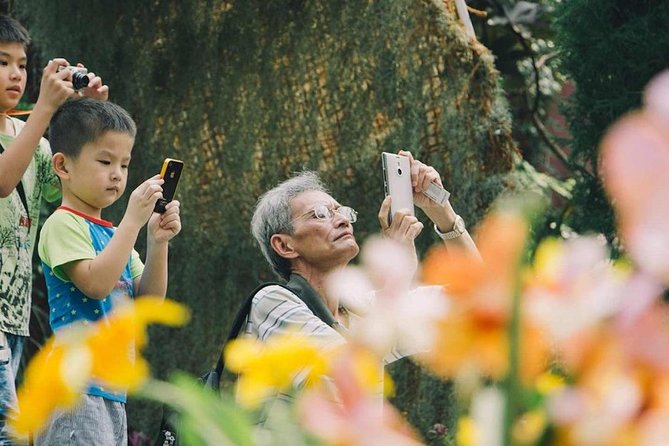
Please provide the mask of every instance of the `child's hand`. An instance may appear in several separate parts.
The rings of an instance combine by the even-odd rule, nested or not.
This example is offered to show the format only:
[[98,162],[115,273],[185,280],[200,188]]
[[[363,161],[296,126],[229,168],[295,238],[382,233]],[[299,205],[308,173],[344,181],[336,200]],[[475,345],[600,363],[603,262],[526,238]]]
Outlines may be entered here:
[[69,65],[66,59],[60,58],[50,60],[44,69],[40,86],[40,91],[36,107],[46,107],[49,111],[53,112],[71,96],[75,94],[70,80],[71,73],[67,70],[58,71],[59,66]]
[[[109,87],[103,84],[101,77],[97,76],[92,72],[88,72],[89,82],[88,86],[81,90],[81,95],[89,97],[95,99],[106,101],[109,95]],[[85,68],[83,64],[79,63],[78,62],[77,67]]]
[[125,214],[123,218],[124,222],[133,225],[139,229],[146,223],[153,212],[155,204],[159,198],[162,198],[162,185],[164,181],[159,175],[155,175],[142,183],[131,193]]
[[153,239],[154,242],[162,243],[170,240],[179,233],[181,229],[180,212],[180,203],[174,199],[165,206],[166,211],[162,214],[158,213],[154,213],[149,220],[148,229],[149,237]]

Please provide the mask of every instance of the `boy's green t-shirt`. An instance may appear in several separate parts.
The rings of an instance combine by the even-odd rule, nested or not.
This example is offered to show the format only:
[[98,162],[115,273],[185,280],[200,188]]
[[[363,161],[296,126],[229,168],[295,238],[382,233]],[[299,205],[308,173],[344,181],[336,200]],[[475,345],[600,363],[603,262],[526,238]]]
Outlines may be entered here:
[[[0,331],[25,336],[29,335],[30,306],[32,286],[32,256],[37,234],[42,197],[52,202],[60,196],[59,181],[51,166],[51,151],[48,141],[43,137],[22,179],[22,183],[28,206],[29,226],[26,217],[26,211],[19,194],[16,188],[7,198],[0,198]],[[0,134],[0,142],[5,150],[13,140],[13,136]],[[24,122],[15,118],[11,118],[17,133],[23,128]]]

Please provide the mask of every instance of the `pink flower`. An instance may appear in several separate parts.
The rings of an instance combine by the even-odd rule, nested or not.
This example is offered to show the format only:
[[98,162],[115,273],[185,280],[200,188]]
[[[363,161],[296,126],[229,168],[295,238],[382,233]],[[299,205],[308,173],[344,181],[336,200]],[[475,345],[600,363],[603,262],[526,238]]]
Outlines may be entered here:
[[621,119],[610,128],[602,142],[602,172],[605,188],[611,197],[619,222],[619,229],[627,251],[641,269],[653,275],[665,285],[669,284],[669,174],[669,80],[669,72],[664,72],[650,82],[645,93],[645,109],[633,113]]
[[370,387],[364,383],[357,371],[359,358],[355,350],[350,350],[337,358],[337,362],[331,373],[337,399],[324,387],[303,393],[298,404],[298,408],[302,424],[306,429],[328,445],[347,446],[413,446],[421,444],[415,434],[394,408],[384,402],[381,395],[370,391]]
[[363,345],[372,351],[380,358],[385,358],[394,350],[404,355],[429,350],[433,345],[438,334],[437,323],[446,314],[449,303],[441,288],[436,286],[415,287],[412,283],[414,271],[411,266],[411,257],[406,251],[405,247],[389,239],[373,238],[363,246],[361,267],[348,267],[337,271],[329,276],[326,285],[329,295],[334,296],[348,309],[360,317],[351,322],[349,328],[350,339],[359,345]]

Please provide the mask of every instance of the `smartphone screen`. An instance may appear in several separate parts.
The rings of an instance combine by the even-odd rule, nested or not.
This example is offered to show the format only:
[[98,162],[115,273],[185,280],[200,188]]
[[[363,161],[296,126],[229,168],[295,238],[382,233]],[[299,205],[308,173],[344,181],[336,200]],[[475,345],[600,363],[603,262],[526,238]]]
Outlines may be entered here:
[[165,158],[161,169],[160,176],[165,180],[162,186],[163,190],[163,198],[158,200],[154,208],[154,212],[163,213],[165,212],[165,205],[173,200],[181,174],[183,167],[183,162],[179,160],[169,158]]
[[410,211],[411,215],[414,215],[413,191],[411,184],[410,162],[408,158],[395,154],[383,152],[382,159],[384,178],[385,194],[392,196],[391,209],[389,217],[389,224],[393,215],[400,210],[406,210]]

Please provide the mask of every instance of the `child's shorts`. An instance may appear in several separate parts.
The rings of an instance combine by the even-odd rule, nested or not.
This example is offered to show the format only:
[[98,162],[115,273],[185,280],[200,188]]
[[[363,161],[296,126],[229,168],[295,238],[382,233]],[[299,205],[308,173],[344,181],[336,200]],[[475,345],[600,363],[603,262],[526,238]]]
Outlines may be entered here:
[[73,411],[54,414],[43,432],[35,436],[34,446],[127,446],[127,421],[125,409],[125,404],[86,394],[82,398],[80,402]]

